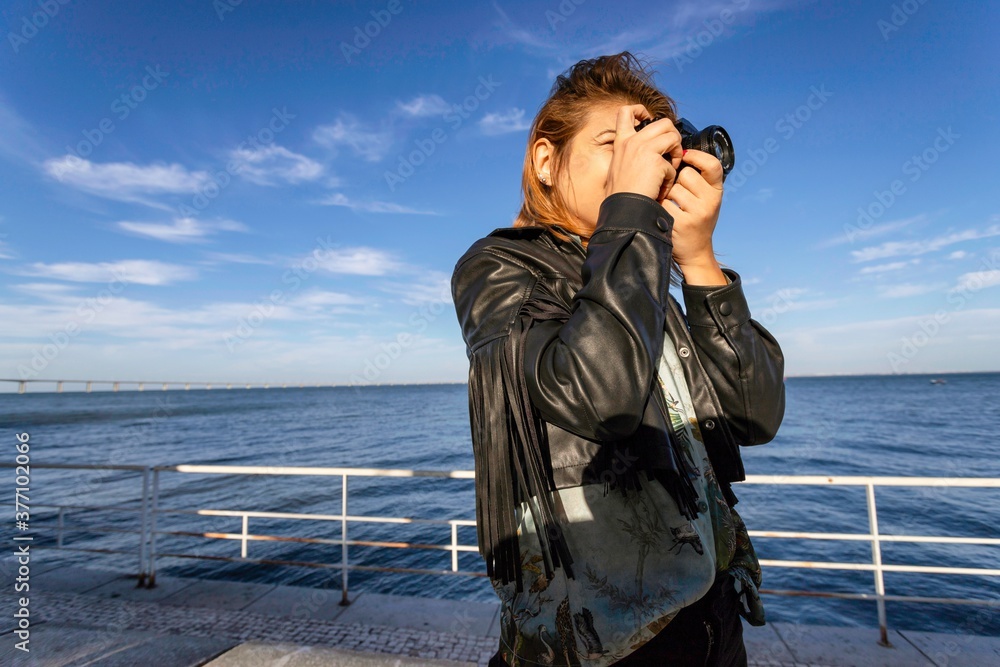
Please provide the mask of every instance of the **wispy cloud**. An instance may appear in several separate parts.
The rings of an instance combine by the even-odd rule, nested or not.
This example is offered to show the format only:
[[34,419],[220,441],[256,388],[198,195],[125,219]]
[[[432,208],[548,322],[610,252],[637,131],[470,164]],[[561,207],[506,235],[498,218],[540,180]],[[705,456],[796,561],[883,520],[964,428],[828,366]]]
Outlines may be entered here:
[[981,231],[976,229],[970,229],[943,235],[929,239],[910,241],[890,241],[877,246],[872,246],[851,252],[852,261],[859,262],[898,256],[913,255],[919,255],[935,251],[957,243],[984,238],[1000,236],[1000,224],[994,224]]
[[257,257],[246,254],[233,253],[205,252],[206,260],[202,263],[209,264],[229,263],[238,264],[261,265],[273,265],[277,263],[273,260]]
[[882,285],[878,287],[879,295],[885,298],[903,298],[915,296],[937,291],[944,286],[936,284],[925,284],[901,283],[893,285]]
[[429,271],[422,274],[411,281],[405,282],[389,282],[381,286],[381,290],[398,295],[403,304],[418,306],[430,303],[452,303],[450,276],[442,271]]
[[369,162],[376,162],[382,159],[392,146],[393,138],[391,131],[386,129],[378,130],[371,130],[364,128],[355,118],[343,113],[333,124],[318,126],[313,133],[313,139],[321,145],[331,149],[337,149],[342,146],[348,146],[354,154]]
[[[332,248],[324,250],[320,267],[330,273],[378,276],[385,275],[399,270],[403,265],[387,252],[371,247],[358,246],[345,248]],[[299,260],[296,265],[303,263]],[[312,255],[308,257],[315,259]]]
[[1000,284],[1000,270],[987,270],[983,271],[969,272],[961,275],[958,279],[958,284],[952,289],[964,291],[976,290]]
[[921,261],[917,258],[907,261],[900,261],[877,265],[864,267],[860,269],[859,274],[876,274],[899,270],[911,265],[919,263]]
[[248,229],[241,223],[230,220],[221,220],[206,222],[191,218],[177,218],[171,223],[162,223],[121,221],[117,223],[118,227],[130,233],[140,236],[173,243],[190,243],[203,242],[209,235],[222,231],[231,231],[244,232]]
[[193,193],[210,181],[210,176],[204,171],[191,172],[179,164],[162,164],[138,165],[130,162],[96,163],[71,155],[46,160],[43,164],[44,171],[58,182],[110,199],[148,203],[142,195]]
[[437,215],[434,211],[420,210],[389,202],[373,200],[363,201],[352,200],[342,193],[335,193],[315,203],[320,205],[345,207],[353,210],[374,213],[384,213],[430,215]]
[[526,113],[524,109],[516,108],[512,108],[506,111],[487,113],[479,122],[480,130],[487,135],[497,135],[526,130],[530,127],[530,123],[525,117]]
[[845,233],[823,241],[814,246],[817,249],[825,248],[872,239],[910,226],[927,220],[928,216],[924,214],[911,217],[872,225],[866,229],[854,224],[845,226]]
[[443,98],[435,94],[423,94],[415,97],[411,100],[407,102],[397,101],[397,107],[405,114],[409,116],[418,117],[439,116],[448,112],[451,107]]
[[279,145],[268,145],[254,149],[250,148],[236,149],[231,152],[231,158],[241,163],[240,176],[258,185],[273,186],[278,180],[292,184],[319,179],[324,170],[321,164],[305,156],[291,151]]
[[121,260],[113,262],[87,263],[83,262],[47,263],[36,262],[19,271],[23,275],[36,276],[73,282],[101,283],[119,280],[128,283],[148,285],[165,285],[184,280],[194,280],[197,276],[197,272],[189,267],[152,260]]
[[759,203],[765,203],[773,197],[774,193],[774,188],[761,188],[751,197]]

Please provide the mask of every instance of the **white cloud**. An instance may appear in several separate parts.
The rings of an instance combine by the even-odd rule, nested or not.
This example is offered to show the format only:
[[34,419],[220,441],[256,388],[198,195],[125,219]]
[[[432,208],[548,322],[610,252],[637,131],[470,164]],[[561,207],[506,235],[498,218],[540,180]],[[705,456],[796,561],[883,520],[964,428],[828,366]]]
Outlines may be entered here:
[[479,125],[483,133],[487,135],[496,135],[527,130],[530,126],[530,121],[525,119],[525,110],[518,108],[512,108],[504,112],[492,112],[487,114],[479,121]]
[[402,303],[415,306],[438,303],[443,304],[452,304],[451,287],[451,277],[443,272],[437,271],[430,271],[415,277],[412,281],[404,282],[391,282],[380,286],[383,291],[398,295]]
[[295,153],[281,146],[269,145],[254,149],[250,148],[234,149],[230,157],[240,163],[239,174],[244,178],[259,185],[275,185],[275,181],[279,180],[294,184],[318,179],[323,174],[323,165],[303,155]]
[[892,241],[851,252],[852,261],[859,262],[904,255],[917,255],[935,251],[956,243],[990,237],[1000,236],[1000,224],[994,224],[982,231],[971,229],[944,235],[929,239],[913,241]]
[[935,291],[941,288],[942,285],[928,284],[901,283],[894,285],[883,285],[878,287],[880,295],[885,298],[904,298],[924,294]]
[[917,223],[925,221],[927,217],[925,213],[912,217],[875,224],[866,228],[862,227],[856,222],[844,225],[844,234],[821,242],[814,247],[818,248],[825,248],[857,241],[862,241],[896,231]]
[[356,211],[360,211],[374,213],[389,213],[406,214],[429,215],[436,215],[436,212],[415,209],[394,203],[374,200],[366,201],[358,201],[350,199],[341,193],[335,193],[315,203],[322,205],[346,207]]
[[993,269],[993,270],[978,271],[965,273],[958,278],[958,283],[953,290],[968,291],[972,291],[1000,284],[1000,270]]
[[0,259],[11,259],[15,258],[15,255],[5,240],[8,235],[4,233],[0,233]]
[[245,254],[231,253],[208,252],[204,254],[208,260],[202,263],[209,264],[228,263],[260,265],[274,265],[276,261],[260,258]]
[[347,146],[351,148],[354,154],[369,162],[376,162],[382,159],[391,147],[393,139],[391,132],[386,130],[378,131],[372,131],[364,129],[357,120],[347,115],[343,115],[332,124],[317,127],[313,133],[313,139],[318,143],[329,148],[335,149],[341,146]]
[[899,270],[912,264],[916,264],[921,261],[918,259],[914,259],[907,261],[900,261],[860,268],[859,274],[868,274],[883,273],[885,272]]
[[205,222],[192,218],[177,218],[171,224],[160,223],[121,221],[116,224],[122,229],[133,234],[159,240],[174,243],[202,242],[206,237],[219,231],[247,231],[246,227],[238,222],[227,220],[220,220],[212,222]]
[[[349,248],[330,248],[322,251],[321,268],[331,273],[379,276],[398,270],[402,265],[387,252],[373,248],[360,246]],[[309,254],[309,259],[315,260],[314,256]]]
[[417,117],[438,116],[447,113],[451,108],[445,100],[438,95],[434,94],[425,94],[417,96],[408,102],[397,102],[397,107],[407,115]]
[[128,201],[143,201],[139,195],[193,193],[210,181],[210,176],[204,171],[191,172],[179,164],[154,164],[143,166],[128,162],[108,163],[96,163],[71,155],[46,160],[43,165],[44,171],[57,181],[106,198]]
[[120,260],[113,262],[87,263],[79,262],[51,263],[51,264],[36,262],[20,272],[24,275],[37,276],[74,282],[90,282],[101,283],[119,281],[129,284],[165,285],[184,280],[194,280],[198,272],[188,267],[151,260]]
[[949,254],[945,259],[954,260],[961,259],[965,258],[968,254],[965,250],[958,250]]

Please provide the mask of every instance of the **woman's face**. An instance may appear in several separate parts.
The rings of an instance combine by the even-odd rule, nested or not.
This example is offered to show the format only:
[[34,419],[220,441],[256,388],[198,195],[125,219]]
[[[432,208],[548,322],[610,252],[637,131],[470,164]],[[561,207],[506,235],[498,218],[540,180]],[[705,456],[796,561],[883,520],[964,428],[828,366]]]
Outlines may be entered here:
[[594,106],[581,130],[571,140],[566,148],[561,173],[549,174],[550,162],[546,156],[551,156],[552,146],[546,141],[542,144],[536,143],[536,167],[560,193],[570,213],[580,225],[590,230],[596,228],[600,207],[604,199],[614,144],[617,112],[624,103],[607,102]]

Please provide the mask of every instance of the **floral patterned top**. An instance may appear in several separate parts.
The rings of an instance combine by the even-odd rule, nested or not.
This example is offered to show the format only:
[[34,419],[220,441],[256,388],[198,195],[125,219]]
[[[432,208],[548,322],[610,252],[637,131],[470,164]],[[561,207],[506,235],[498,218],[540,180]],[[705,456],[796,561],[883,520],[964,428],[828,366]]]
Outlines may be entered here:
[[739,611],[752,625],[764,625],[764,612],[758,593],[762,572],[745,526],[737,512],[728,505],[716,479],[704,445],[684,374],[672,340],[665,339],[659,367],[660,381],[675,434],[698,475],[694,482],[699,498],[699,514],[695,520],[685,519],[664,487],[654,479],[643,478],[641,491],[605,494],[601,483],[558,490],[569,521],[564,534],[574,558],[575,579],[566,577],[563,568],[557,568],[552,579],[546,579],[535,525],[525,502],[516,513],[525,591],[516,595],[514,583],[491,582],[501,602],[500,654],[508,665],[555,665],[603,667],[625,658],[664,628],[682,608],[696,601],[710,589],[717,572],[728,570],[734,576],[742,607]]

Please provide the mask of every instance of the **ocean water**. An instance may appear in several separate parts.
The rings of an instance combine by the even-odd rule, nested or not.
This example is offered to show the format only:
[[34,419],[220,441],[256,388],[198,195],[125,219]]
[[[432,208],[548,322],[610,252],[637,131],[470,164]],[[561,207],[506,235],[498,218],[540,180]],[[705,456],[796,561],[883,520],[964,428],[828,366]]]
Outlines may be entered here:
[[[32,463],[130,464],[147,465],[200,464],[362,467],[444,470],[473,469],[466,384],[442,385],[122,392],[0,394],[0,423],[12,462],[16,432],[29,432]],[[948,383],[936,385],[923,375],[788,378],[786,417],[776,438],[768,444],[742,449],[748,474],[1000,477],[1000,373],[942,375]],[[209,475],[161,472],[160,507],[181,512],[159,516],[157,530],[185,531],[195,536],[158,536],[157,552],[239,557],[241,542],[204,539],[202,533],[240,532],[240,519],[189,513],[197,509],[338,514],[342,485],[338,477]],[[1000,489],[876,488],[880,533],[901,535],[1000,536]],[[738,509],[750,530],[867,532],[865,488],[737,484]],[[351,478],[349,514],[437,519],[475,519],[473,480],[422,478]],[[32,469],[30,498],[33,527],[54,526],[53,504],[137,507],[143,485],[135,473]],[[162,557],[157,560],[158,574],[312,586],[340,594],[340,570]],[[1000,636],[1000,613],[994,608],[889,601],[887,605],[889,628]],[[350,589],[486,601],[496,599],[486,577],[420,575],[350,571]],[[768,621],[876,627],[876,605],[871,601],[765,594]],[[1000,577],[890,573],[885,574],[887,594],[1000,600]],[[883,563],[1000,568],[999,546],[887,543],[882,548]],[[66,546],[122,549],[125,555],[37,550],[33,563],[66,562],[135,570],[138,560],[137,535],[71,532],[63,538]],[[764,589],[874,593],[872,572],[764,567]],[[753,541],[759,558],[871,563],[869,542],[798,540],[756,537]],[[447,570],[452,562],[448,551],[350,546],[352,564]],[[349,526],[349,539],[443,545],[451,542],[448,525],[356,523]],[[339,563],[341,546],[304,544],[293,541],[249,541],[249,558]],[[340,522],[251,518],[250,533],[339,540]],[[139,530],[138,512],[67,510],[66,526]],[[482,559],[474,552],[460,554],[460,570],[484,572]],[[475,545],[475,527],[459,528],[459,543]],[[38,531],[35,546],[53,542],[53,533]]]

